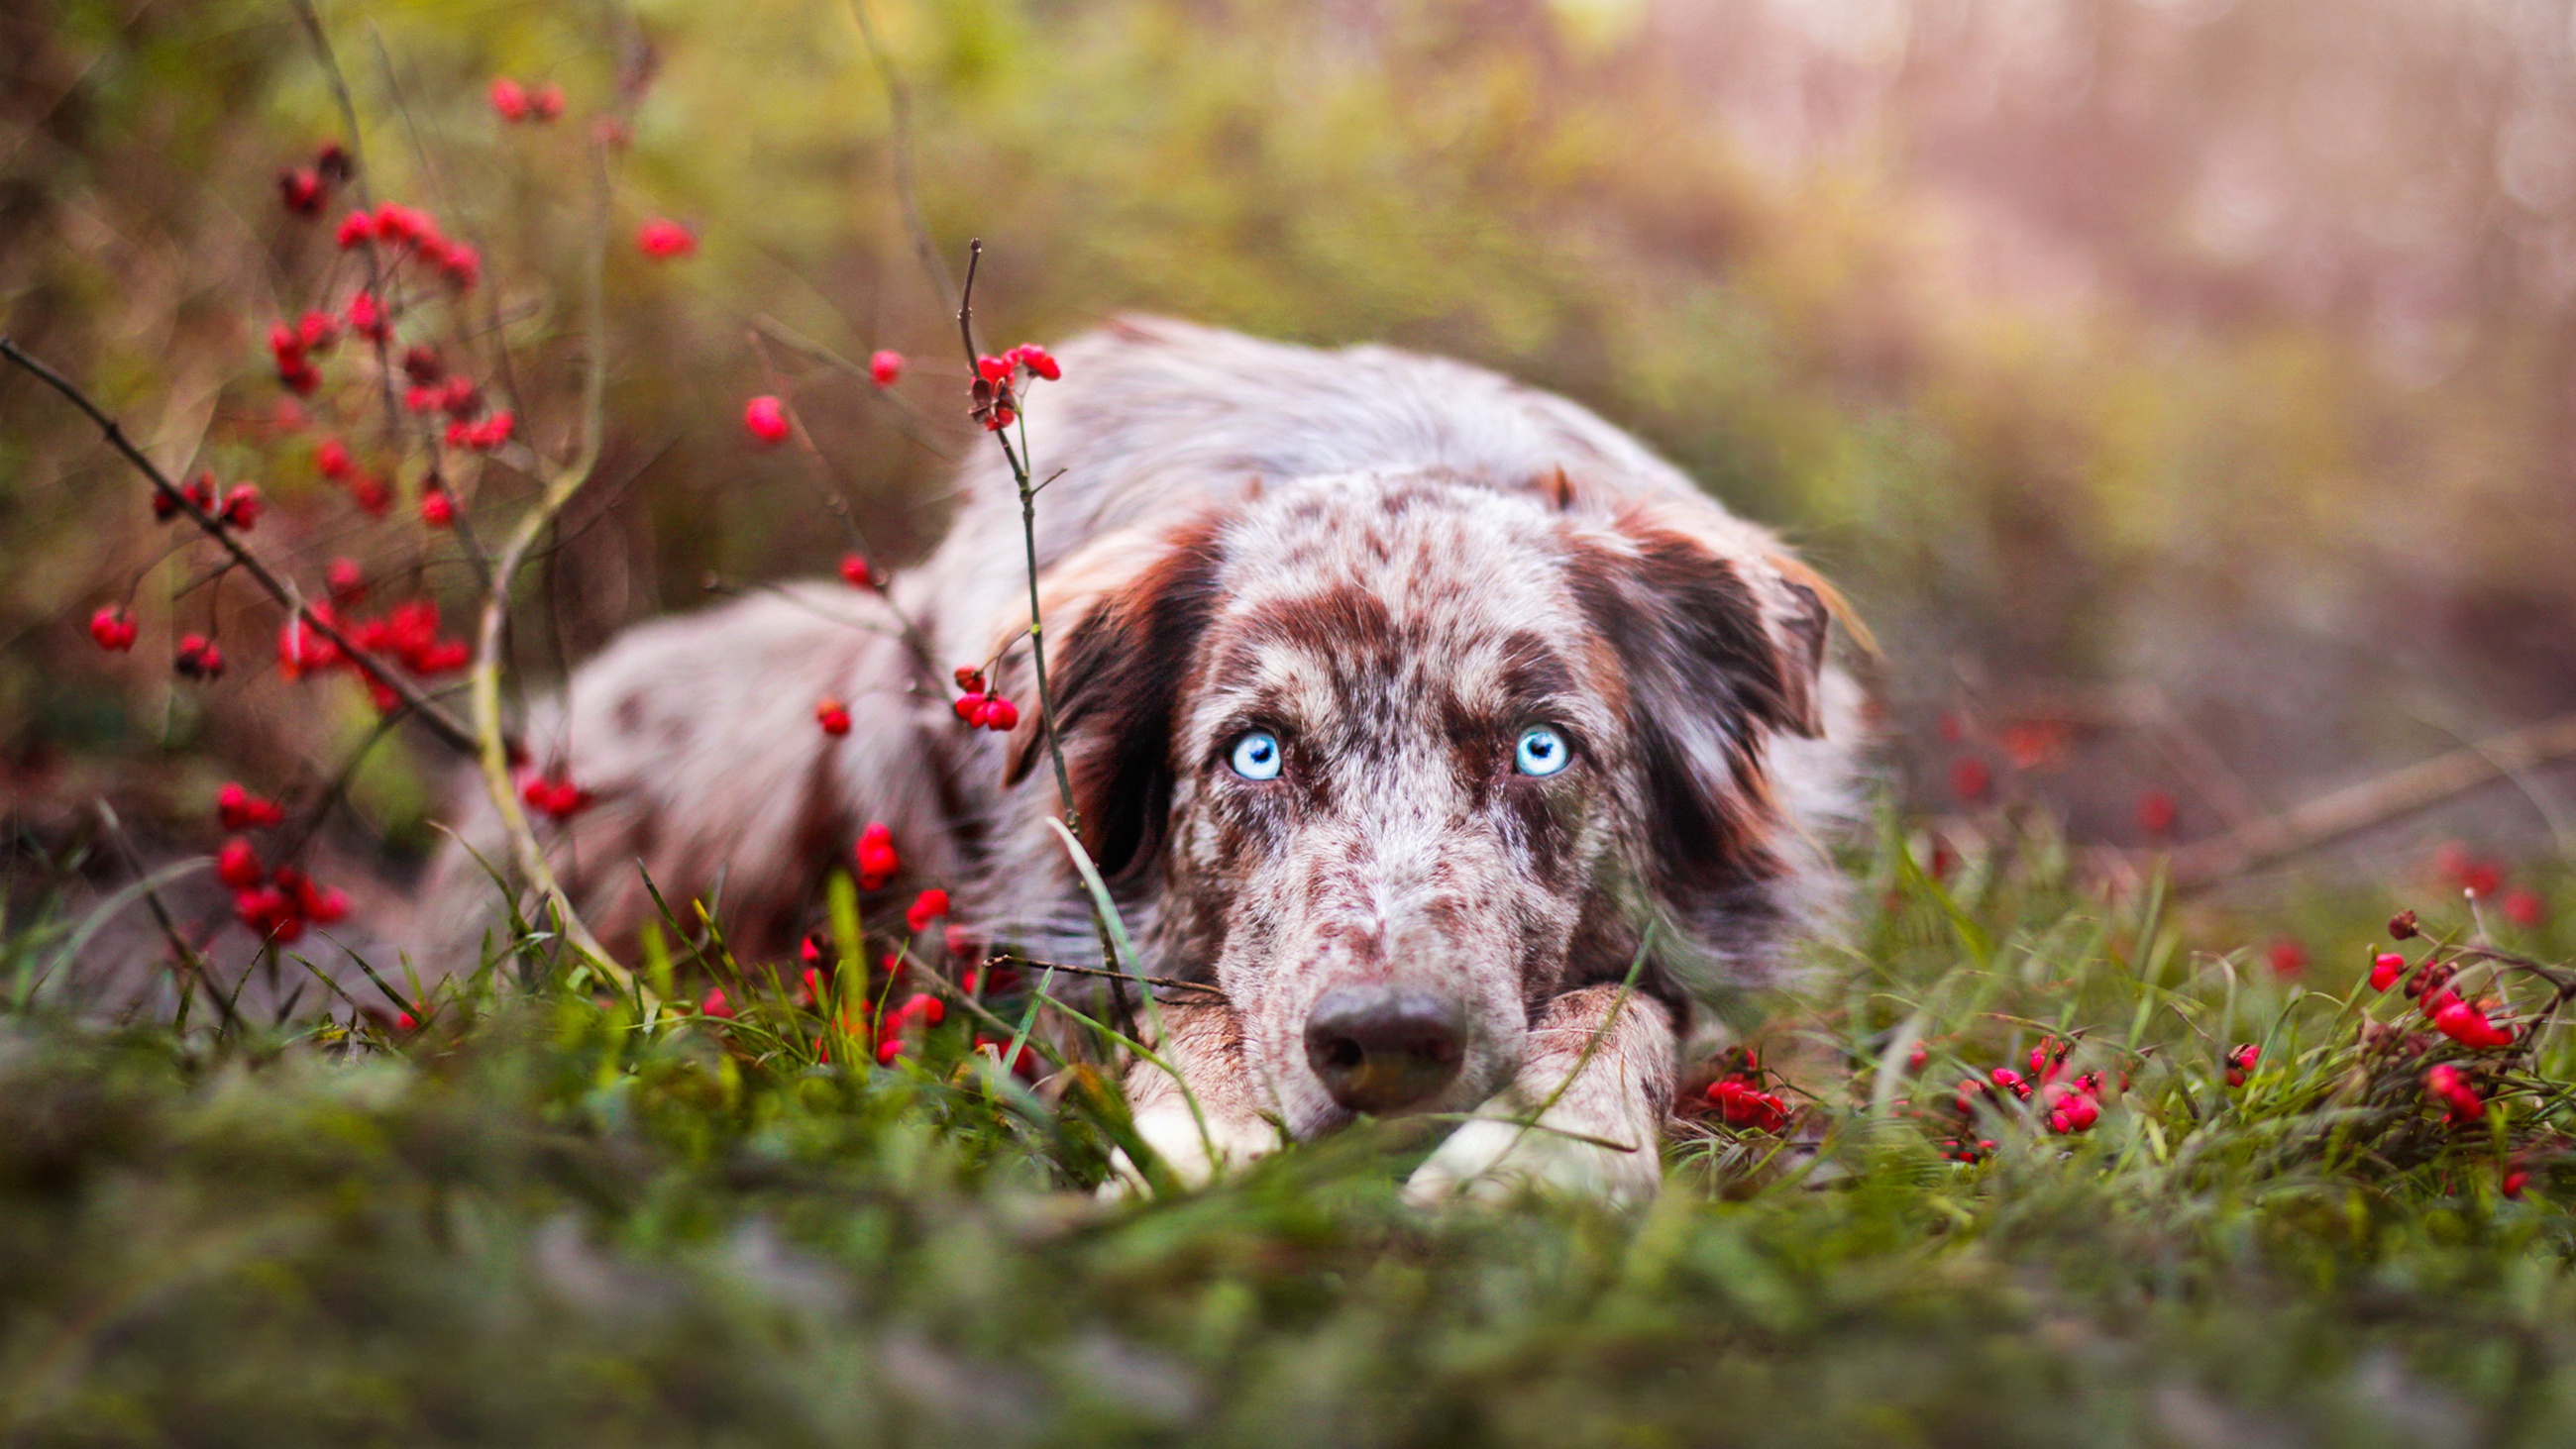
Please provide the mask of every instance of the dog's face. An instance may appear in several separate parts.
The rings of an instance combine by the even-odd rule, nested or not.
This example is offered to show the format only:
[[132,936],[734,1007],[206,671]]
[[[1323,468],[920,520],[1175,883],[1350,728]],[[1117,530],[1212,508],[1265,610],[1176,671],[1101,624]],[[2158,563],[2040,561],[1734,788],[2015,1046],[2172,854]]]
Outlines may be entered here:
[[1419,473],[1310,481],[1251,500],[1171,536],[1114,542],[1069,574],[1089,591],[1055,674],[1066,748],[1093,853],[1131,895],[1149,898],[1157,969],[1217,983],[1243,1019],[1247,1060],[1293,1134],[1306,1137],[1365,1113],[1469,1109],[1511,1082],[1535,1007],[1566,988],[1623,979],[1655,922],[1653,991],[1673,988],[1664,967],[1693,953],[1721,958],[1776,929],[1763,742],[1772,730],[1812,732],[1824,620],[1818,596],[1765,561],[1642,515],[1586,517],[1560,477],[1509,490]]

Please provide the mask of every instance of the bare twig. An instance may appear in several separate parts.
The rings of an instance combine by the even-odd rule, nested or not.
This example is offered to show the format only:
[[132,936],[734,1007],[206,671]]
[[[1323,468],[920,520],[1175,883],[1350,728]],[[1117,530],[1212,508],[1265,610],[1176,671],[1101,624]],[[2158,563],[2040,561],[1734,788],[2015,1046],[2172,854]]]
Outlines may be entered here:
[[[892,135],[892,170],[896,193],[916,255],[943,304],[955,290],[919,207],[915,182],[910,93],[893,66],[873,25],[864,0],[851,0],[851,9],[874,66],[888,94]],[[969,288],[973,271],[970,263]]]
[[103,798],[96,802],[97,811],[109,835],[135,876],[151,913],[178,961],[178,969],[174,972],[204,988],[222,1012],[228,1025],[236,1029],[242,1025],[232,1003],[215,987],[203,955],[182,935],[125,832],[117,815]]
[[472,710],[478,759],[486,786],[523,876],[555,908],[561,933],[623,991],[652,1004],[654,996],[609,954],[582,922],[540,847],[511,780],[511,746],[501,724],[501,664],[511,582],[550,522],[590,477],[601,454],[605,427],[606,322],[604,296],[604,270],[609,221],[609,184],[605,158],[594,144],[595,208],[591,254],[586,279],[586,308],[590,338],[584,386],[582,442],[574,459],[547,478],[540,498],[519,521],[495,569],[482,612],[472,679]]
[[[1046,661],[1034,519],[1035,493],[1028,465],[1002,428],[992,430],[1013,476],[1021,507],[1030,621],[1028,633],[1039,698],[1041,727],[1050,753],[1065,823],[1078,840],[1082,827],[1061,742]],[[970,240],[969,259],[958,312],[959,331],[970,375],[976,370],[978,356],[972,327],[972,294],[981,258],[981,239]]]
[[6,334],[0,334],[0,355],[28,371],[63,395],[100,427],[107,442],[153,484],[163,500],[224,548],[273,600],[335,646],[371,678],[382,682],[447,745],[469,754],[476,748],[474,733],[377,656],[352,642],[337,626],[311,609],[231,532],[184,494],[79,387],[16,345]]
[[927,421],[910,401],[897,392],[877,384],[869,368],[800,333],[764,313],[753,317],[754,328],[762,335],[802,355],[824,363],[856,379],[868,381],[870,388],[868,395],[890,410],[911,442],[945,461],[956,462],[956,455],[925,432]]
[[2307,851],[2432,806],[2523,769],[2576,756],[2576,714],[2494,737],[2335,792],[2174,852],[2169,873],[2176,889],[2197,887]]

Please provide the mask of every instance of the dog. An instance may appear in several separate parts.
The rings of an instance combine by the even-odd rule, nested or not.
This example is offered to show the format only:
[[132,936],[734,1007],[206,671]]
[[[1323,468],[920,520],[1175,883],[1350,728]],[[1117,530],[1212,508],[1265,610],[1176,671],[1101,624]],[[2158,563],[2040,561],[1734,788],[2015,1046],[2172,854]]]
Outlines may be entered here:
[[[569,897],[604,940],[634,932],[652,912],[646,872],[669,901],[712,896],[740,955],[782,950],[811,924],[822,884],[867,821],[887,823],[903,864],[872,906],[950,887],[958,922],[1045,961],[1101,960],[1091,900],[1052,821],[1071,810],[1148,974],[1202,985],[1159,1002],[1161,1067],[1140,1062],[1127,1082],[1139,1136],[1186,1182],[1368,1116],[1467,1114],[1407,1182],[1418,1200],[1546,1186],[1628,1203],[1655,1193],[1680,1044],[1712,1001],[1780,981],[1800,939],[1831,922],[1840,893],[1828,843],[1851,817],[1862,693],[1831,637],[1841,601],[1771,533],[1732,515],[1633,439],[1578,405],[1470,366],[1375,346],[1318,351],[1160,319],[1124,319],[1060,349],[1061,381],[1032,383],[1022,402],[1035,475],[1035,631],[1019,492],[997,447],[963,467],[961,512],[937,553],[885,591],[799,584],[625,632],[528,721],[532,748],[593,795],[589,809],[540,831]],[[947,669],[979,664],[1022,712],[1007,735],[961,723]],[[461,846],[440,867],[451,897],[491,891]],[[498,822],[475,802],[460,837],[497,859]],[[836,738],[815,727],[819,699],[846,700],[853,727]]]

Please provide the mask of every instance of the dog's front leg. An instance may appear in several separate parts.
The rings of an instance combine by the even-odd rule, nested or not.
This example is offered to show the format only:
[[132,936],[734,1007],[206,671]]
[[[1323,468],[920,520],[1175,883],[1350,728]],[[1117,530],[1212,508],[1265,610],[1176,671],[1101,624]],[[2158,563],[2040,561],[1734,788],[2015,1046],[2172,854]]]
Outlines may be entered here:
[[[1163,1065],[1139,1059],[1128,1071],[1125,1086],[1137,1133],[1187,1187],[1204,1185],[1223,1167],[1236,1167],[1283,1145],[1279,1130],[1265,1115],[1243,1056],[1243,1028],[1230,1004],[1166,1004],[1159,1007],[1164,1029],[1155,1054],[1179,1073],[1179,1080]],[[1113,1176],[1102,1188],[1103,1197],[1141,1191],[1145,1180],[1123,1148],[1113,1155]]]
[[[1669,1008],[1656,1000],[1605,986],[1577,990],[1549,1002],[1532,1028],[1527,1055],[1511,1086],[1484,1105],[1410,1176],[1406,1197],[1425,1206],[1455,1196],[1500,1200],[1529,1185],[1623,1204],[1649,1201],[1660,1188],[1662,1127],[1674,1087],[1675,1032]],[[1615,1002],[1620,1008],[1616,1022],[1606,1021]]]

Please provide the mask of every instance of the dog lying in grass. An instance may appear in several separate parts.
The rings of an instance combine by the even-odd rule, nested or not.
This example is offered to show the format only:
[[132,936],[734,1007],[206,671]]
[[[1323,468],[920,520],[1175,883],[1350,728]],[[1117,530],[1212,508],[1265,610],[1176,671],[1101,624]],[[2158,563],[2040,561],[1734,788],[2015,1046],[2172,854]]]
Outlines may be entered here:
[[[1146,1064],[1128,1082],[1141,1136],[1186,1180],[1368,1115],[1473,1113],[1411,1179],[1422,1198],[1535,1181],[1624,1201],[1654,1192],[1679,1043],[1702,1003],[1776,979],[1791,940],[1831,913],[1836,881],[1820,837],[1846,810],[1859,691],[1828,654],[1835,595],[1767,532],[1732,516],[1633,440],[1579,407],[1468,366],[1376,348],[1319,352],[1156,319],[1118,323],[1061,350],[1062,376],[1023,399],[1039,494],[1033,543],[1063,772],[1085,845],[1129,921],[1145,973],[1213,986],[1164,1000],[1159,1050],[1188,1086]],[[638,860],[670,901],[714,896],[739,956],[784,948],[812,923],[820,884],[867,822],[885,822],[902,866],[883,899],[939,884],[969,930],[1047,960],[1100,959],[1090,899],[1049,820],[1065,813],[1033,681],[1020,502],[998,449],[979,449],[951,537],[886,592],[806,585],[634,629],[587,666],[527,730],[546,770],[592,793],[589,808],[543,830],[567,891],[603,938],[633,932],[652,909]],[[945,671],[980,664],[1018,716],[1008,733],[961,723]],[[461,850],[444,867],[452,900],[482,886]],[[490,853],[497,829],[486,804],[462,832]],[[817,700],[845,702],[844,733],[816,729]]]

